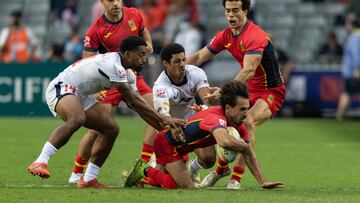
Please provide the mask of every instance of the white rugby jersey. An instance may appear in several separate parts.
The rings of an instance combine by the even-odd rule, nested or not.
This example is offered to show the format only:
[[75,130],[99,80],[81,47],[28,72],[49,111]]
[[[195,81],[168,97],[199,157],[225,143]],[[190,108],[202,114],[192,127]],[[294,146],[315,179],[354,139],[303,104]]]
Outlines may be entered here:
[[111,88],[111,82],[128,82],[133,89],[136,90],[136,77],[131,69],[126,69],[122,66],[120,57],[117,52],[112,52],[104,54],[99,54],[91,57],[85,58],[69,66],[62,72],[61,72],[57,78],[58,81],[62,81],[77,88],[77,94],[83,96],[97,93],[102,90]]
[[189,109],[187,106],[195,103],[195,95],[199,89],[205,87],[209,87],[208,81],[205,72],[201,69],[195,66],[191,65],[185,65],[185,80],[184,84],[178,86],[172,83],[164,70],[157,79],[154,84],[153,91],[153,95],[154,101],[162,100],[170,102],[170,115],[173,117],[185,119],[188,118],[194,114],[193,110]]

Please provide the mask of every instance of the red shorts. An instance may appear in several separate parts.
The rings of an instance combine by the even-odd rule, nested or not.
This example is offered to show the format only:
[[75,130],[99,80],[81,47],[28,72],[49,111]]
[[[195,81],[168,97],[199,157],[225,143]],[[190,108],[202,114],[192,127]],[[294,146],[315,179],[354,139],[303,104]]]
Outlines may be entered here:
[[261,90],[255,90],[253,91],[249,90],[249,98],[250,106],[254,105],[258,99],[261,99],[265,101],[268,105],[268,106],[272,113],[272,117],[274,117],[276,113],[280,110],[283,104],[284,103],[286,90],[285,85],[283,85],[278,87]]
[[186,163],[187,162],[189,158],[187,153],[185,154],[179,154],[176,149],[176,147],[170,144],[166,137],[164,133],[166,131],[162,131],[157,134],[157,135],[154,141],[153,146],[156,157],[156,162],[163,165],[178,161],[178,160],[182,160]]
[[[104,100],[99,101],[100,103],[107,104],[117,105],[121,102],[122,98],[122,96],[120,92],[115,88],[113,88],[111,89],[106,91],[106,96]],[[138,74],[136,77],[136,85],[139,92],[141,96],[145,95],[146,94],[152,93],[152,89],[147,85],[143,77],[144,76],[142,76]]]

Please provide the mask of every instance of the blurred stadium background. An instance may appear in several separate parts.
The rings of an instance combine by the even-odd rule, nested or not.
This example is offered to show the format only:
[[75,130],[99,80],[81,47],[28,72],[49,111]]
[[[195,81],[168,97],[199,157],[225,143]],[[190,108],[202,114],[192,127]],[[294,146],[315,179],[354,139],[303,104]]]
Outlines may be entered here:
[[[356,12],[360,6],[358,0],[253,0],[250,17],[270,34],[280,57],[280,62],[289,75],[286,82],[288,88],[287,93],[286,105],[280,115],[289,116],[334,116],[338,100],[343,84],[341,77],[341,47],[347,37],[347,33],[344,25],[346,16],[351,12]],[[11,21],[10,15],[15,11],[22,11],[22,24],[28,27],[33,31],[36,41],[37,48],[32,57],[24,63],[13,62],[0,64],[0,115],[50,115],[44,102],[44,90],[51,79],[70,63],[81,58],[82,50],[82,42],[86,32],[95,17],[102,13],[100,0],[1,0],[0,5],[0,30],[10,25]],[[170,1],[164,18],[158,25],[154,25],[152,15],[163,0],[124,0],[123,5],[139,7],[144,14],[145,22],[152,33],[155,52],[149,58],[148,67],[143,71],[150,86],[157,77],[162,69],[158,56],[160,48],[166,43],[174,40],[194,37],[191,33],[201,36],[193,39],[199,48],[206,44],[216,33],[226,26],[223,8],[220,0],[188,0]],[[223,81],[231,79],[239,70],[239,66],[229,53],[224,53],[218,56],[204,67],[210,82],[214,85],[220,85]],[[360,107],[359,96],[353,96],[349,116],[358,116]],[[339,46],[334,51],[330,51],[327,45],[330,35],[335,37]]]

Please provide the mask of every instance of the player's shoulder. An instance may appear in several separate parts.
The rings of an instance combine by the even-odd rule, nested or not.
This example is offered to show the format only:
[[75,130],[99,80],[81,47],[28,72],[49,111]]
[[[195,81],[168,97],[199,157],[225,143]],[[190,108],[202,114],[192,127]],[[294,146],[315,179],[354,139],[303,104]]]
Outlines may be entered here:
[[187,64],[186,66],[185,64],[185,69],[188,73],[190,77],[194,77],[196,78],[204,75],[205,73],[206,72],[202,69],[194,65],[191,65]]
[[157,87],[161,86],[165,86],[169,84],[170,84],[170,80],[169,80],[167,75],[166,75],[165,71],[162,71],[155,82],[154,83],[154,87],[157,86]]
[[245,35],[252,37],[250,36],[256,37],[263,36],[267,37],[267,33],[259,26],[252,21],[248,21],[248,25],[247,25],[245,34],[247,34]]
[[120,65],[121,65],[121,60],[119,54],[116,52],[109,52],[107,53],[95,55],[97,56],[95,57],[101,64],[106,66],[110,65],[111,66],[115,64]]
[[88,32],[96,32],[100,31],[101,28],[104,27],[104,26],[106,23],[103,15],[100,15],[91,25],[88,29],[87,33]]
[[139,10],[137,8],[131,7],[123,7],[123,12],[126,14],[130,14],[131,16],[134,15],[140,14]]
[[185,64],[185,68],[187,71],[194,72],[202,72],[204,71],[200,68],[194,65],[188,64],[186,66]]
[[202,111],[203,112],[205,113],[203,114],[210,118],[214,118],[216,119],[218,118],[223,119],[224,117],[224,112],[221,106],[219,105],[215,106],[212,106],[207,109]]

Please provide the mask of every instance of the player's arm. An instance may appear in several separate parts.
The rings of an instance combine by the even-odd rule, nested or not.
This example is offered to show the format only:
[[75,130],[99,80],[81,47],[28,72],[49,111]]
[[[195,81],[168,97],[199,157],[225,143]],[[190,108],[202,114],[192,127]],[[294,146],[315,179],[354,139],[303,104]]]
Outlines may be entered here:
[[199,66],[208,61],[212,59],[215,55],[212,53],[210,51],[207,47],[205,47],[195,53],[189,58],[187,59],[186,64],[190,64],[192,65]]
[[249,144],[246,143],[242,141],[237,140],[233,137],[229,135],[227,129],[223,127],[218,127],[220,128],[216,128],[212,133],[217,143],[217,144],[226,149],[227,149],[240,152],[241,153],[245,152],[249,150]]
[[253,175],[256,179],[261,187],[266,189],[279,188],[283,187],[283,183],[279,182],[267,182],[263,174],[257,159],[256,156],[255,152],[251,146],[251,145],[241,141],[237,140],[233,137],[229,135],[228,136],[228,131],[224,128],[218,128],[213,131],[213,135],[217,142],[217,144],[226,149],[227,149],[240,152],[245,158],[246,163]]
[[155,99],[155,97],[153,101],[154,103],[155,112],[156,110],[160,115],[165,116],[171,117],[170,112],[169,114],[170,110],[170,104],[168,99]]
[[258,182],[261,187],[265,189],[283,188],[284,186],[285,185],[281,182],[267,182],[263,174],[259,163],[256,157],[256,154],[254,150],[250,144],[249,146],[249,150],[242,153],[243,157],[244,155],[245,161],[246,163],[251,172]]
[[147,45],[146,49],[148,53],[152,53],[153,51],[153,47],[151,35],[149,31],[144,27],[143,31],[139,34],[142,38],[146,41]]
[[169,126],[172,128],[176,129],[176,133],[180,134],[184,132],[181,130],[181,126],[186,125],[186,122],[182,120],[168,117],[163,117],[158,113],[138,94],[131,88],[127,82],[115,82],[114,81],[113,86],[118,89],[129,106],[130,107],[136,111],[143,119],[153,127],[158,130],[162,130],[165,126]]
[[198,90],[198,94],[201,99],[206,106],[211,106],[211,102],[205,97],[208,96],[210,93],[210,88],[208,87],[203,87]]
[[261,63],[262,55],[258,54],[246,54],[244,57],[243,67],[242,69],[235,78],[235,80],[245,83],[252,78],[255,74],[257,68],[260,64]]
[[[170,103],[168,98],[166,97],[160,98],[162,99],[156,98],[156,95],[155,95],[153,100],[155,112],[156,110],[161,116],[166,117],[171,117],[170,112]],[[186,135],[184,134],[180,134],[176,132],[180,129],[176,129],[172,128],[169,130],[171,130],[173,137],[173,138],[179,142],[186,142],[186,137],[182,135]],[[155,90],[154,92],[156,92]]]

